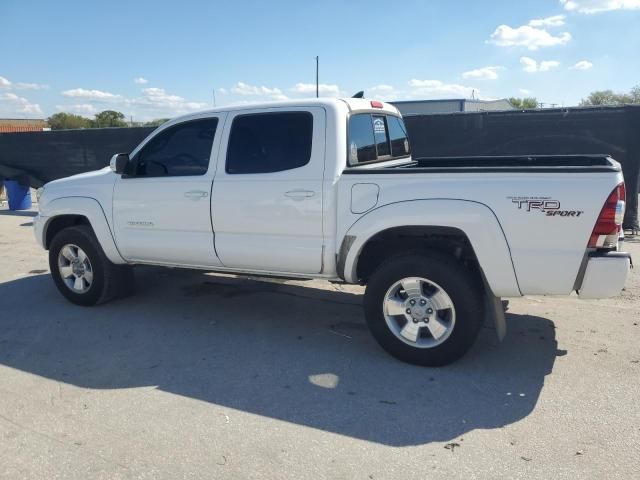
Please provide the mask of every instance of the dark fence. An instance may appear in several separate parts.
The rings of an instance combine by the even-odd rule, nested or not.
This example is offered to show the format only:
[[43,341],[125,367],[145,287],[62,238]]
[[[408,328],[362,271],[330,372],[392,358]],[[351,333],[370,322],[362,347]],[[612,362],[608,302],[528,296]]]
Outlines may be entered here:
[[114,153],[130,152],[155,128],[151,127],[141,127],[139,128],[116,128],[67,130],[44,132],[5,133],[0,135],[0,179],[15,179],[34,187],[38,187],[49,181],[84,172],[99,169],[109,164],[109,160]]
[[[405,118],[415,157],[424,157],[556,154],[609,154],[622,164],[627,188],[627,209],[624,221],[625,228],[638,228],[638,194],[640,179],[640,106],[623,107],[580,108],[446,114],[410,116]],[[24,133],[0,134],[0,177],[17,179],[36,187],[54,179],[101,168],[107,165],[112,154],[119,152],[129,152],[154,129],[152,128],[113,128]]]
[[405,117],[414,157],[480,156],[554,154],[608,154],[622,164],[627,190],[627,208],[623,226],[628,229],[638,229],[638,193],[640,181],[640,106],[622,107],[579,108],[446,114],[409,116]]

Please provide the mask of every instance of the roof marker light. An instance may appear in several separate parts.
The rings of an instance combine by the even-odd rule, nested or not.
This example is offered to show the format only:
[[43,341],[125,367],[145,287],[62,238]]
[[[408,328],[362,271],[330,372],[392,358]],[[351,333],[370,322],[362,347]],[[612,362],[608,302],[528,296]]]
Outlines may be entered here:
[[382,102],[373,100],[373,101],[370,102],[372,108],[383,108],[383,104]]

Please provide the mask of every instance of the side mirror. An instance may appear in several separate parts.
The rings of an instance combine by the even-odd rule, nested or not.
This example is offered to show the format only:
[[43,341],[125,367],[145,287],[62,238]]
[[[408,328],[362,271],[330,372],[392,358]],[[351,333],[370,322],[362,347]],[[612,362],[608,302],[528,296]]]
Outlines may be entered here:
[[124,173],[130,156],[126,153],[119,153],[114,155],[113,155],[110,161],[110,167],[111,171],[115,173],[120,175]]

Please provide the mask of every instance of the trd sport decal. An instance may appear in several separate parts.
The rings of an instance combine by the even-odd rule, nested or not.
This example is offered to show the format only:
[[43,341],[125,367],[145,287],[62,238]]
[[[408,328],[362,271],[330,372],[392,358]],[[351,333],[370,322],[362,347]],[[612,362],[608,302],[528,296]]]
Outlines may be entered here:
[[562,210],[561,207],[560,201],[552,199],[549,197],[535,197],[513,196],[511,197],[506,197],[511,200],[513,204],[517,205],[518,209],[528,212],[540,212],[547,216],[574,217],[579,217],[585,212],[578,210]]

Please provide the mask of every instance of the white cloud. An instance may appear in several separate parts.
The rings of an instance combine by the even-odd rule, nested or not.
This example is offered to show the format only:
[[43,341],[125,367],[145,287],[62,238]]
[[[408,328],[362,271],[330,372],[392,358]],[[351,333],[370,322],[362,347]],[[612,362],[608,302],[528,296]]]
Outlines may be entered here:
[[568,11],[571,11],[583,14],[592,14],[615,10],[633,10],[640,9],[640,0],[560,0],[561,5]]
[[477,96],[480,91],[474,88],[456,84],[447,84],[438,80],[423,80],[413,79],[408,82],[408,84],[411,90],[409,95],[414,98],[417,97],[440,98],[447,97],[466,98],[470,98],[474,92]]
[[585,60],[581,60],[571,67],[571,69],[576,70],[588,70],[592,68],[593,67],[593,63],[589,61]]
[[218,89],[219,93],[224,95],[228,94],[228,92],[226,88],[222,87]]
[[266,97],[272,100],[285,100],[289,98],[278,88],[271,88],[263,86],[256,86],[244,83],[245,82],[237,82],[231,89],[232,92],[238,95],[247,96],[257,96]]
[[[324,84],[320,83],[318,87],[319,94],[322,96],[340,96],[340,90],[338,86],[333,84]],[[293,92],[306,95],[311,94],[315,95],[316,91],[316,85],[308,83],[297,83],[292,89]]]
[[529,21],[528,25],[534,27],[557,27],[565,25],[565,15],[556,15],[554,16],[548,17],[540,19],[533,19]]
[[533,59],[529,57],[521,57],[520,59],[520,63],[523,67],[524,72],[536,72],[538,68],[537,62]]
[[265,96],[273,100],[285,100],[288,98],[282,92],[279,88],[271,88],[263,86],[255,86],[241,82],[237,82],[231,89],[232,92],[238,95],[247,96]]
[[0,111],[4,115],[8,114],[11,115],[19,114],[24,115],[24,114],[31,115],[42,115],[42,111],[39,104],[32,103],[26,98],[17,96],[16,94],[8,92],[10,93],[0,94]]
[[390,93],[395,91],[393,90],[395,90],[393,86],[384,84],[380,84],[380,85],[373,86],[368,88],[367,91],[368,91],[372,93]]
[[15,84],[15,88],[18,89],[25,89],[36,90],[49,89],[49,85],[43,84],[19,82]]
[[56,109],[63,112],[73,113],[87,117],[93,117],[97,112],[98,114],[98,109],[94,105],[90,104],[75,104],[71,105],[57,105]]
[[538,70],[541,72],[549,71],[550,70],[559,67],[560,63],[561,62],[555,61],[541,61],[538,66]]
[[567,44],[572,38],[570,33],[565,32],[555,35],[549,32],[545,27],[552,27],[562,25],[564,21],[557,16],[544,19],[537,19],[533,20],[528,24],[514,28],[504,24],[497,27],[491,36],[489,42],[501,47],[521,46],[533,51],[543,47],[549,47]]
[[521,88],[518,90],[520,94],[527,96],[531,95],[532,92],[530,90],[523,88]]
[[523,71],[530,73],[539,72],[544,72],[556,68],[560,65],[560,62],[551,60],[547,61],[542,61],[538,63],[537,61],[529,57],[520,57],[520,63],[523,67]]
[[490,80],[494,80],[498,78],[498,74],[497,71],[504,67],[494,66],[488,66],[464,72],[462,76],[465,79]]
[[148,80],[143,77],[136,77],[138,78],[134,78],[133,81],[134,83],[140,85],[144,85],[148,83]]
[[129,101],[133,104],[142,105],[158,109],[163,109],[175,111],[177,113],[184,113],[205,108],[208,104],[201,102],[191,102],[177,95],[168,94],[163,88],[150,87],[142,89],[143,95],[140,97]]
[[391,100],[398,97],[400,93],[396,90],[393,86],[384,84],[380,84],[365,89],[365,96],[379,100]]
[[27,83],[21,82],[13,83],[6,78],[0,76],[0,88],[11,89],[13,88],[21,90],[31,89],[32,90],[48,89],[49,87],[48,85],[35,83]]
[[23,112],[27,114],[33,114],[42,115],[43,113],[39,104],[35,104],[27,103],[29,104],[24,105],[22,109]]
[[127,97],[105,91],[78,88],[62,92],[63,96],[85,100],[84,102],[71,105],[57,105],[56,109],[71,112],[86,116],[90,116],[104,109],[98,105],[108,102],[109,108],[123,112],[127,118],[131,116],[136,120],[150,120],[159,118],[172,117],[204,109],[211,104],[188,100],[178,95],[172,94],[162,88],[154,87],[141,88],[140,96],[132,97]]
[[121,96],[113,93],[97,90],[89,90],[81,88],[77,88],[75,89],[67,90],[62,92],[62,95],[69,97],[80,98],[86,98],[96,100],[113,100],[121,98]]

